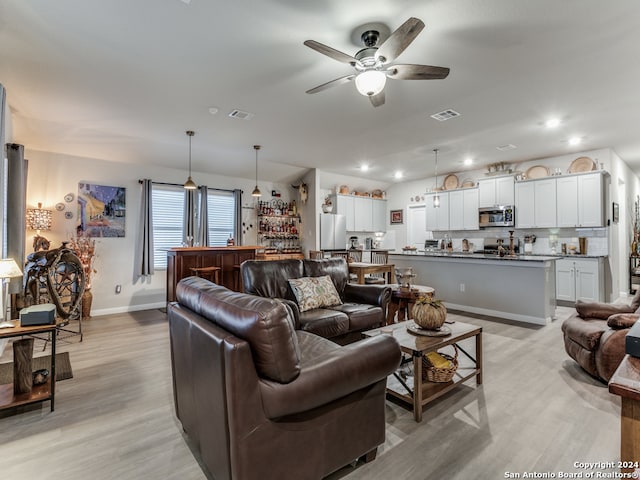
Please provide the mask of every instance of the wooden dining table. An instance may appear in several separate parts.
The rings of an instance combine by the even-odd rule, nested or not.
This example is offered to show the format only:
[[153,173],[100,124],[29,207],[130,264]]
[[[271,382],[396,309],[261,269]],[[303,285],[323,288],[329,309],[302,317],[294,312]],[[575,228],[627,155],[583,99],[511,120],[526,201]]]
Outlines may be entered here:
[[395,282],[394,264],[376,264],[361,262],[348,262],[349,273],[357,275],[357,284],[365,284],[365,275],[370,274],[381,273],[385,274],[386,282],[390,284]]

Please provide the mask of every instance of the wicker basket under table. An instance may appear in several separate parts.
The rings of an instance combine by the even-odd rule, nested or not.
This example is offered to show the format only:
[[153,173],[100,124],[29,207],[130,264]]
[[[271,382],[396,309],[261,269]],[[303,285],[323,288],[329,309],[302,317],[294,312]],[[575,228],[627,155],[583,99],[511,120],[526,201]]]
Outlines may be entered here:
[[438,368],[433,366],[427,357],[423,357],[423,379],[431,382],[440,383],[446,383],[451,381],[458,367],[458,348],[454,343],[453,346],[455,352],[453,357],[445,353],[437,352],[443,357],[451,362],[451,366],[447,368]]

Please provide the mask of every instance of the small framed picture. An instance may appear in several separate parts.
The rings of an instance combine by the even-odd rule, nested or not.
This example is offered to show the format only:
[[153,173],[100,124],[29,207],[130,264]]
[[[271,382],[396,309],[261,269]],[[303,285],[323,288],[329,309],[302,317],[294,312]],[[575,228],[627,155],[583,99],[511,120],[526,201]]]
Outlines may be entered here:
[[403,210],[401,209],[399,210],[391,210],[390,213],[390,224],[403,224]]
[[612,217],[614,223],[618,223],[619,221],[619,204],[615,202],[613,202]]

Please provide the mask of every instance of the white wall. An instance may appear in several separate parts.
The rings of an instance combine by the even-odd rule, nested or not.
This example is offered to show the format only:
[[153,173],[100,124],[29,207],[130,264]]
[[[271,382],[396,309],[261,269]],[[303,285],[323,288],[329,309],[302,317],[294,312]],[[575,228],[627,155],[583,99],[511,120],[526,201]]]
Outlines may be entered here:
[[[182,184],[186,176],[185,170],[116,163],[93,159],[76,157],[46,152],[27,150],[24,156],[29,160],[27,194],[27,208],[36,207],[38,202],[42,202],[44,208],[53,209],[53,220],[52,231],[43,233],[55,247],[74,234],[76,223],[76,204],[65,204],[66,210],[74,211],[74,220],[64,219],[64,212],[55,211],[55,205],[62,201],[67,192],[77,195],[78,183],[84,181],[99,184],[126,187],[126,232],[124,238],[96,238],[96,252],[95,267],[97,271],[92,280],[93,303],[91,315],[97,315],[159,307],[165,305],[165,271],[157,271],[150,280],[139,281],[134,280],[134,248],[136,241],[141,189],[138,179],[150,178],[154,181]],[[243,219],[253,222],[253,228],[249,229],[242,242],[246,245],[257,245],[257,229],[255,218],[254,201],[250,194],[255,185],[255,179],[244,179],[220,176],[214,173],[192,172],[196,183],[224,189],[243,189]],[[289,185],[258,182],[263,194],[260,200],[271,200],[271,190],[280,190],[283,200],[289,201],[296,192]],[[31,252],[34,232],[27,232],[26,252]],[[115,294],[116,284],[122,285],[122,293]]]

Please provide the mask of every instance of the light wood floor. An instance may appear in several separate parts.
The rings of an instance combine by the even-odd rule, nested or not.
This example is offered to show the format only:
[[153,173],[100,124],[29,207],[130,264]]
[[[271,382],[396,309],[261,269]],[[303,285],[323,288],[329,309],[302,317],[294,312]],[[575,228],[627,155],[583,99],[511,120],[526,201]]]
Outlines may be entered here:
[[[484,384],[477,389],[474,379],[425,408],[423,423],[416,424],[410,411],[387,401],[387,439],[374,462],[344,469],[332,475],[331,479],[505,479],[505,472],[572,472],[574,462],[616,461],[619,457],[619,398],[609,394],[605,386],[587,375],[564,353],[560,323],[572,310],[560,307],[558,321],[544,327],[530,327],[449,313],[451,318],[484,326]],[[50,414],[48,402],[36,410],[0,419],[0,478],[8,480],[35,479],[95,480],[108,479],[206,479],[183,438],[180,425],[174,418],[167,323],[164,313],[156,310],[92,318],[85,322],[85,341],[59,344],[59,351],[69,351],[75,378],[58,383],[55,412]],[[11,350],[8,346],[0,361],[11,361]]]

